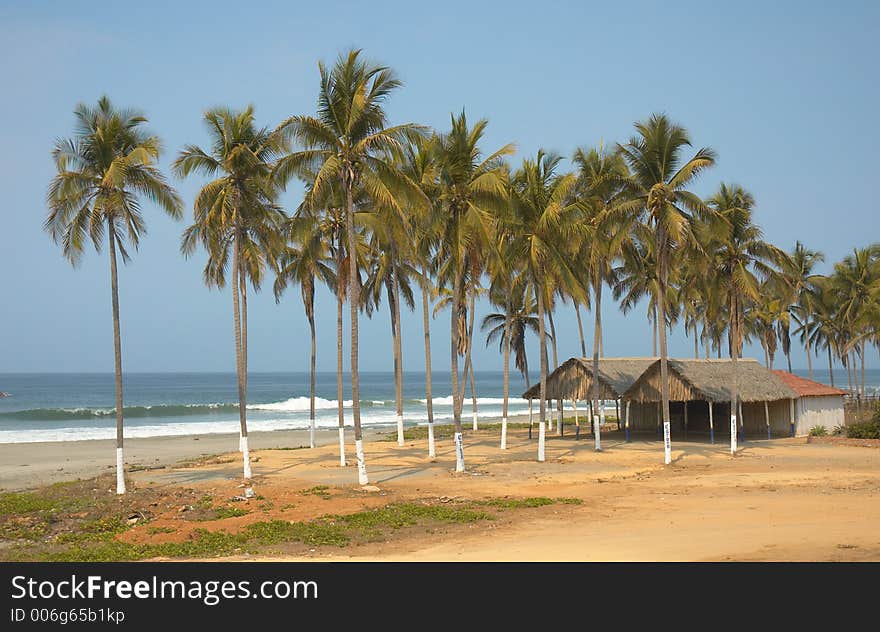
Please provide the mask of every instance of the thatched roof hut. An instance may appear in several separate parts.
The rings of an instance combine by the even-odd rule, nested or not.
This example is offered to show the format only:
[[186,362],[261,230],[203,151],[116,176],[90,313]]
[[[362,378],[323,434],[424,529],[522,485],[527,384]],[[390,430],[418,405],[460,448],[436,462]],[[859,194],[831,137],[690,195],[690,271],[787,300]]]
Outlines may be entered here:
[[[731,399],[731,386],[734,380],[733,363],[728,359],[668,359],[670,401],[694,401],[725,402]],[[798,394],[775,374],[753,359],[742,359],[737,362],[737,380],[739,397],[742,402],[765,402],[795,399]],[[660,361],[655,359],[622,395],[623,399],[641,403],[660,401]]]
[[[547,376],[546,395],[548,399],[585,400],[593,398],[593,358],[570,358]],[[600,391],[599,398],[606,400],[619,399],[657,359],[650,358],[600,358],[599,363],[598,380]],[[536,383],[521,396],[525,399],[538,399],[540,395],[540,383]]]

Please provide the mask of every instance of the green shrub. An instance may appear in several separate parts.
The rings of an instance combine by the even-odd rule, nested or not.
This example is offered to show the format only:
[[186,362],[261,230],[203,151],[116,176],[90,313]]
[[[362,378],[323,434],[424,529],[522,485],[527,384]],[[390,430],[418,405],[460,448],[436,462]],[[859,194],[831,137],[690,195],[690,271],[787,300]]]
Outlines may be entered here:
[[849,438],[862,439],[880,439],[880,419],[875,419],[875,420],[858,423],[847,426],[846,431],[846,436]]
[[818,426],[814,426],[810,431],[808,435],[818,437],[825,436],[828,434],[825,426],[820,425]]

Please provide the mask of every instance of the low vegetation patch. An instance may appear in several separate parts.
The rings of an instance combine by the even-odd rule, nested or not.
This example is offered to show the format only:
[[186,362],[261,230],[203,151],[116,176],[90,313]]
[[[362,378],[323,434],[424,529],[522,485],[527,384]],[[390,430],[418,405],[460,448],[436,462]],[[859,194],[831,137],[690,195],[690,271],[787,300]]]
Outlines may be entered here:
[[[0,560],[41,561],[117,561],[156,558],[210,558],[249,553],[296,552],[297,547],[344,547],[361,543],[384,541],[402,530],[417,527],[434,533],[444,525],[471,525],[496,519],[498,512],[541,507],[556,504],[579,504],[579,498],[514,497],[471,500],[399,502],[346,514],[330,514],[300,521],[269,519],[244,526],[237,532],[211,526],[211,521],[248,514],[248,509],[231,506],[214,506],[213,496],[191,490],[176,490],[162,497],[153,489],[131,491],[123,497],[118,497],[97,481],[84,481],[64,491],[72,497],[67,500],[62,492],[0,495],[0,504],[6,513],[0,514],[0,538],[14,541],[13,546],[0,547]],[[188,516],[195,513],[205,526],[192,530],[184,541],[162,542],[162,535],[177,533],[179,527],[169,526],[154,527],[148,524],[149,516],[138,507],[162,506],[185,523],[194,519]],[[303,491],[307,495],[330,496],[331,487],[316,486]],[[123,542],[118,536],[131,529],[141,529],[142,537]],[[183,512],[178,511],[182,500],[189,509]],[[84,500],[89,504],[89,510],[81,510]],[[86,489],[95,495],[86,498]]]
[[811,428],[809,432],[809,436],[820,437],[828,435],[827,428],[822,425],[818,425],[820,426],[815,426]]
[[322,498],[325,500],[329,500],[331,496],[329,490],[329,486],[325,485],[319,485],[302,491],[301,493],[304,495],[314,495]]
[[880,439],[880,420],[876,416],[873,420],[852,424],[846,427],[846,434],[847,438],[860,439]]

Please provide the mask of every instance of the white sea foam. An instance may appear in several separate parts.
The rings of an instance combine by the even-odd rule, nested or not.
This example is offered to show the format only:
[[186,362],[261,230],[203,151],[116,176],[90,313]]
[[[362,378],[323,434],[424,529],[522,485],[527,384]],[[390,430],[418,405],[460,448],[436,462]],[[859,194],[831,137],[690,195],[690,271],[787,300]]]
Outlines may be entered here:
[[[285,412],[301,412],[310,410],[310,398],[306,396],[293,397],[283,401],[263,404],[253,404],[246,406],[250,410],[255,410]],[[337,409],[338,404],[338,400],[331,400],[315,397],[315,406],[316,410]],[[350,408],[352,405],[352,400],[343,400],[343,408]]]
[[[62,441],[68,442],[99,439],[115,439],[115,427],[111,424],[102,424],[101,426],[36,428],[9,430],[0,430],[0,443],[24,443]],[[229,420],[195,421],[141,424],[126,424],[124,437],[131,438],[209,434],[239,433],[239,420],[231,416]],[[287,418],[248,418],[248,431],[262,431],[307,429],[310,424],[306,414]],[[393,426],[396,422],[395,410],[364,408],[361,418],[363,426]],[[338,427],[334,401],[333,413],[327,410],[316,415],[316,426],[325,430]],[[405,423],[427,423],[427,411],[421,410],[404,410]],[[502,408],[495,406],[485,406],[479,410],[479,418],[484,419],[500,418]],[[434,420],[439,423],[447,422],[452,419],[451,411],[435,411]],[[528,414],[528,408],[510,407],[509,416]],[[345,426],[351,428],[352,421],[350,415],[346,415]]]

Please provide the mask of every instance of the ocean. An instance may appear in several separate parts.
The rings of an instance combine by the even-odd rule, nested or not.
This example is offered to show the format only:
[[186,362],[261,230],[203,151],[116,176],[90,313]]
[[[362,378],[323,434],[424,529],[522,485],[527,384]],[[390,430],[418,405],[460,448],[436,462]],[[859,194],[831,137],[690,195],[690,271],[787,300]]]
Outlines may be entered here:
[[[115,437],[115,383],[113,374],[8,374],[0,374],[0,391],[11,395],[0,399],[0,443],[107,439]],[[239,432],[236,377],[234,373],[126,373],[123,377],[125,437],[141,437]],[[248,383],[248,431],[309,428],[309,374],[304,372],[291,373],[250,373]],[[364,426],[396,425],[395,382],[392,372],[365,372],[360,374],[361,419]],[[475,377],[478,400],[478,418],[500,418],[503,399],[503,372],[477,372]],[[316,388],[316,427],[337,428],[336,373],[317,373]],[[405,372],[403,385],[404,417],[407,423],[427,422],[424,373]],[[451,377],[448,371],[435,371],[433,375],[433,400],[435,421],[444,422],[452,419]],[[517,397],[526,389],[519,373],[511,372],[509,415],[528,414],[528,402]],[[467,389],[462,421],[470,423],[472,416],[471,395]],[[346,426],[351,426],[351,399],[344,399]],[[345,396],[350,396],[350,378],[346,373],[343,380]]]
[[[0,374],[0,391],[11,395],[0,399],[0,443],[105,439],[115,438],[115,390],[113,374]],[[235,373],[128,373],[124,375],[125,437],[144,437],[238,432],[239,427]],[[248,424],[251,431],[309,428],[309,373],[251,373],[248,386]],[[366,426],[391,426],[396,423],[394,377],[392,372],[364,372],[360,377],[362,423]],[[479,419],[499,418],[502,410],[503,372],[479,371],[475,372]],[[319,429],[337,427],[336,373],[318,373],[316,388],[316,424]],[[404,374],[404,416],[406,423],[423,423],[427,420],[424,373],[408,372]],[[448,422],[453,417],[449,371],[433,372],[434,412],[436,422]],[[528,402],[518,397],[526,388],[519,373],[511,372],[509,415],[528,414]],[[869,394],[880,392],[880,369],[866,370],[866,389]],[[463,408],[463,422],[470,424],[473,413],[469,389]],[[835,385],[847,389],[846,370],[835,370]],[[815,380],[830,383],[827,369],[814,371]],[[347,426],[351,426],[351,400],[344,400]],[[349,394],[349,375],[344,375],[345,395]],[[806,369],[794,372],[807,378]]]

